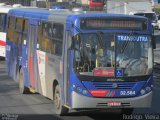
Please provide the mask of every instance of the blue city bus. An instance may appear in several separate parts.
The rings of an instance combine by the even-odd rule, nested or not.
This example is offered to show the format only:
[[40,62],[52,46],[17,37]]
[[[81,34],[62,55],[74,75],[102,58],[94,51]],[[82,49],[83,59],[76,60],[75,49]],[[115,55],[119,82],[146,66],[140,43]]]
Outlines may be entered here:
[[20,9],[11,9],[8,14],[8,22],[6,48],[6,64],[8,73],[15,81],[19,82],[20,93],[24,94],[29,92],[38,93],[53,100],[55,105],[56,113],[62,115],[66,114],[75,110],[79,111],[84,110],[103,110],[118,109],[122,113],[132,113],[134,108],[146,108],[151,106],[153,85],[153,50],[155,46],[154,38],[152,32],[152,27],[151,22],[146,17],[117,14],[110,14],[99,12],[88,12],[80,9],[51,11],[47,10],[35,9],[28,9],[20,8]]

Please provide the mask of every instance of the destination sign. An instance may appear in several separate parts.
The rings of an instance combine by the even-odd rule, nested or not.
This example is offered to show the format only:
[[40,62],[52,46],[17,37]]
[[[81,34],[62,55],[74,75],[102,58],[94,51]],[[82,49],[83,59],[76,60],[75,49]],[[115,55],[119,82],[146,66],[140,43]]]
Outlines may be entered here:
[[113,18],[114,19],[108,18],[88,18],[84,19],[81,19],[80,22],[80,28],[84,30],[90,30],[88,29],[94,30],[98,30],[102,29],[100,30],[107,29],[119,29],[123,30],[121,29],[126,30],[147,30],[147,22],[144,20],[139,20],[135,19],[137,20],[127,19],[118,19],[120,20]]
[[138,42],[145,42],[149,41],[149,40],[148,36],[136,36],[122,35],[117,35],[117,40],[120,41],[125,41]]

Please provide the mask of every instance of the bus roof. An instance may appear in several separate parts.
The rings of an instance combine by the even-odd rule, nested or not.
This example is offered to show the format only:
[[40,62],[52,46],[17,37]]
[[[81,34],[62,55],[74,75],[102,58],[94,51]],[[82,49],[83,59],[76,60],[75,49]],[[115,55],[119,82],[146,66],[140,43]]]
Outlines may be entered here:
[[120,14],[109,14],[104,12],[94,11],[79,11],[81,12],[75,11],[75,12],[71,10],[62,10],[64,9],[60,10],[61,9],[53,10],[55,9],[50,10],[45,8],[18,8],[16,9],[11,9],[8,14],[11,15],[15,15],[20,17],[24,17],[31,18],[29,17],[40,19],[38,18],[45,19],[49,19],[47,20],[51,21],[55,19],[60,19],[60,17],[63,22],[65,22],[67,18],[67,17],[72,18],[72,20],[77,18],[86,17],[106,17],[117,18],[115,17],[130,19],[146,19],[145,17],[141,16],[135,16]]
[[13,9],[13,7],[9,7],[7,6],[8,7],[4,6],[1,7],[0,5],[0,13],[9,13],[7,12],[11,9]]
[[51,20],[57,19],[62,18],[60,19],[64,18],[64,19],[68,17],[73,20],[77,19],[78,18],[83,18],[81,17],[85,18],[89,18],[93,17],[91,18],[97,17],[101,18],[102,17],[115,18],[119,17],[117,18],[132,19],[143,19],[147,20],[145,17],[141,16],[135,16],[120,14],[109,14],[104,12],[96,11],[97,12],[93,11],[95,12],[91,11],[87,11],[79,12],[80,13],[76,12],[70,11],[63,12],[59,11],[60,12],[54,12],[51,14],[50,15],[48,19]]
[[[31,8],[33,7],[29,8],[25,7],[27,8],[21,8],[11,9],[8,14],[8,15],[12,15],[15,16],[15,15],[19,17],[34,18],[40,18],[40,16],[43,20],[43,16],[47,16],[49,15],[50,11],[48,9],[44,8]],[[44,17],[44,19],[48,19],[45,17]]]
[[10,6],[12,5],[0,6],[0,13],[7,13],[10,12],[8,11],[12,9],[23,8],[37,8],[37,7],[23,6],[19,4],[14,4],[16,5]]

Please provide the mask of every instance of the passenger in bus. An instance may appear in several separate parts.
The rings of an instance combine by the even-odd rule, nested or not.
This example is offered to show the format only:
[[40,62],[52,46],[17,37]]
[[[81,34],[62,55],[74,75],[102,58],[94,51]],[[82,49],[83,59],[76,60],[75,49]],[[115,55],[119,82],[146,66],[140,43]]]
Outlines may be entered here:
[[[50,42],[53,41],[50,39],[49,35],[48,35],[49,29],[48,30],[46,26],[43,28],[43,41],[44,41],[44,49],[46,52],[48,52],[48,53],[52,53],[52,46],[53,46],[53,43]],[[46,25],[46,24],[45,24]]]
[[97,67],[114,67],[115,51],[114,49],[115,45],[114,40],[111,39],[107,37],[106,37],[102,39],[106,39],[102,41],[97,44],[97,54],[96,52],[97,58],[97,63],[98,61]]
[[86,65],[87,70],[89,66],[90,70],[92,70],[94,68],[95,68],[96,53],[95,48],[96,50],[96,44],[97,44],[95,33],[94,35],[90,35],[86,38],[82,38],[83,50],[84,62]]
[[141,54],[141,45],[138,43],[129,43],[130,45],[129,44],[128,49],[126,49],[124,53],[121,53],[117,54],[117,63],[119,68],[125,68],[125,74],[128,75],[134,75],[143,74],[141,73],[146,74],[148,67],[144,59],[142,59]]

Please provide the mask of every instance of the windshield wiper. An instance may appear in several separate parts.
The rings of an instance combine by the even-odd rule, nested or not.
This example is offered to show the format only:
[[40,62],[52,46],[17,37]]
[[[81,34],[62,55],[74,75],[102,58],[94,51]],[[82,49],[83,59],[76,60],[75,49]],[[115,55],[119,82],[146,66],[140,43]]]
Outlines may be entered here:
[[98,33],[96,33],[98,37],[98,43],[99,41],[100,48],[101,48],[105,47],[103,46],[102,37],[103,32],[99,31],[96,32]]
[[124,44],[123,45],[122,50],[121,48],[121,53],[125,53],[124,52],[127,47],[129,43],[129,41],[134,33],[134,31],[131,31],[129,34],[128,38]]

